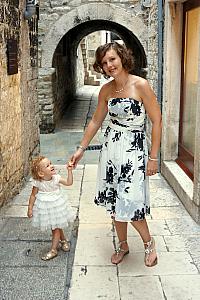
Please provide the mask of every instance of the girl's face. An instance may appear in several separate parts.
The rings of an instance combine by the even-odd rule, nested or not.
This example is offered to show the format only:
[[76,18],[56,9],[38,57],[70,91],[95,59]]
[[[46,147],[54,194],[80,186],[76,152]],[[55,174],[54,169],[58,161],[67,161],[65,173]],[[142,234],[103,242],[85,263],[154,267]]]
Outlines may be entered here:
[[55,169],[51,162],[48,158],[44,158],[40,163],[40,170],[39,174],[42,179],[47,180],[49,180],[53,177],[51,176],[56,174]]
[[102,62],[102,67],[105,73],[110,76],[114,78],[118,76],[121,72],[123,69],[124,71],[122,64],[121,59],[115,50],[111,48],[112,49],[108,50],[103,58],[101,64]]

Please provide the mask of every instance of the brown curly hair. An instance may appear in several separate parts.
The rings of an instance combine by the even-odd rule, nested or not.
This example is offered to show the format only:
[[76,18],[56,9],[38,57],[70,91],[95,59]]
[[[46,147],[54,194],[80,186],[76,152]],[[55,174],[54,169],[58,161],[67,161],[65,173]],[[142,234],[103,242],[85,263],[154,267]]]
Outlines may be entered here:
[[98,47],[95,53],[95,61],[93,65],[94,70],[99,73],[103,74],[105,78],[110,78],[110,76],[106,74],[104,70],[103,71],[102,60],[104,56],[105,56],[107,51],[111,49],[115,50],[121,60],[123,68],[127,71],[130,72],[134,67],[134,58],[133,58],[131,50],[126,48],[127,47],[116,42],[109,42],[111,43],[107,43]]
[[33,179],[40,180],[41,180],[41,177],[39,176],[39,172],[41,168],[40,164],[42,160],[46,158],[45,156],[37,156],[39,157],[34,158],[31,163],[31,172]]

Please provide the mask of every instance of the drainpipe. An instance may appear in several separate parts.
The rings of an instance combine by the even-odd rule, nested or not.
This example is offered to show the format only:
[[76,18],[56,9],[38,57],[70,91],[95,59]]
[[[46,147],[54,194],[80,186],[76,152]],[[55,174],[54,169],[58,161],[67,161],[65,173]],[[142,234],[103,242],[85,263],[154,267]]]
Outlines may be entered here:
[[157,0],[158,6],[158,83],[157,94],[158,102],[160,103],[161,111],[162,109],[162,102],[163,94],[162,96],[163,86],[163,29],[164,25],[163,8],[164,4],[163,3],[164,0]]
[[[163,17],[164,11],[163,13],[164,5],[164,0],[157,0],[158,8],[158,77],[157,94],[157,98],[160,105],[160,108],[162,112],[162,107],[163,93],[162,95],[163,89],[163,35],[164,19],[164,15]],[[160,150],[159,157],[159,172],[161,172],[161,152]]]
[[36,0],[26,0],[26,9],[24,13],[24,17],[26,20],[30,20],[36,13],[36,5],[38,1]]

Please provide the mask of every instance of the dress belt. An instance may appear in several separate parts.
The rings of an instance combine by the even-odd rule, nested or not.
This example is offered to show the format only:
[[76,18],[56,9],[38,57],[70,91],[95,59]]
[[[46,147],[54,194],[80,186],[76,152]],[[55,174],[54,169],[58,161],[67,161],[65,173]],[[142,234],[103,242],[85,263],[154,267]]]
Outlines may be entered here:
[[139,131],[143,132],[144,131],[144,127],[142,124],[141,126],[137,125],[133,125],[128,127],[124,127],[116,124],[114,124],[111,122],[107,125],[111,128],[118,131]]

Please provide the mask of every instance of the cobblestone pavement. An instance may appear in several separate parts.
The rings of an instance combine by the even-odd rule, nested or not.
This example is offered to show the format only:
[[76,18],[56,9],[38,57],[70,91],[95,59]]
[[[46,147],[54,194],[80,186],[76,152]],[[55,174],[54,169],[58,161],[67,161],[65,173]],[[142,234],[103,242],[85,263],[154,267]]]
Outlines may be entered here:
[[[67,253],[59,252],[58,257],[48,262],[44,262],[40,258],[41,254],[49,249],[50,241],[50,233],[43,233],[32,228],[30,222],[26,217],[28,196],[31,189],[29,180],[20,194],[15,197],[0,212],[0,239],[1,243],[0,260],[0,299],[9,300],[27,299],[42,300],[89,300],[105,299],[110,300],[151,300],[155,299],[164,300],[198,300],[200,293],[200,226],[193,221],[173,191],[162,176],[158,174],[150,178],[151,200],[151,215],[148,219],[150,230],[156,241],[158,254],[158,265],[152,268],[145,267],[143,262],[144,256],[142,243],[138,235],[130,225],[128,229],[128,238],[130,250],[130,254],[126,256],[121,264],[117,266],[111,264],[110,257],[117,242],[114,229],[109,217],[103,208],[96,207],[93,203],[98,157],[99,151],[87,151],[83,160],[74,172],[74,186],[64,188],[63,192],[67,194],[76,219],[67,232],[71,245],[71,251]],[[64,164],[70,157],[82,137],[82,133],[95,108],[98,88],[86,86],[77,94],[77,101],[73,102],[68,112],[58,126],[54,134],[41,134],[41,153],[48,156],[56,165],[57,171],[62,175],[66,174]],[[102,141],[102,129],[93,140],[91,144],[98,144]],[[106,126],[106,121],[102,128]]]

